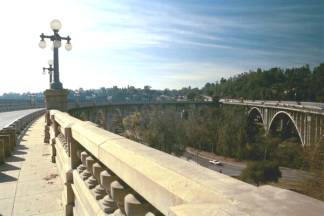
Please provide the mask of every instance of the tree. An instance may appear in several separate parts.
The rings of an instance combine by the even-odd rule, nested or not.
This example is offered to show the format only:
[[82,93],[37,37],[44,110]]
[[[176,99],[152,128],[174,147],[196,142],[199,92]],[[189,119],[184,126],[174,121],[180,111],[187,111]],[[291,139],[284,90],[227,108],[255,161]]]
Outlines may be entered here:
[[322,138],[319,143],[315,144],[314,144],[313,148],[306,149],[306,160],[307,162],[306,167],[308,170],[310,174],[301,184],[304,193],[311,196],[321,200],[324,200],[324,139]]
[[281,177],[281,173],[279,169],[279,164],[276,162],[269,161],[263,160],[265,161],[252,162],[248,163],[247,167],[242,171],[240,178],[244,181],[248,182],[252,182],[259,186],[260,183],[273,182],[277,182],[280,177]]

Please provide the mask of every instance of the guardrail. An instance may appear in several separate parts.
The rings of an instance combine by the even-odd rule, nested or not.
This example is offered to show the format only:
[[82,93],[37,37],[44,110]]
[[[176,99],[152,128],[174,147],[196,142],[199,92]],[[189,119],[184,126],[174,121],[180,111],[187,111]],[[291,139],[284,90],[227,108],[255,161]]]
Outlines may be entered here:
[[132,216],[151,215],[189,216],[196,215],[203,216],[220,215],[321,215],[324,210],[324,202],[319,201],[294,192],[269,186],[256,187],[227,176],[170,155],[104,130],[89,122],[84,122],[60,111],[52,110],[46,113],[45,142],[51,142],[52,148],[52,161],[56,162],[64,187],[62,195],[62,200],[65,210],[65,215],[121,215]]
[[44,114],[45,110],[38,110],[12,122],[13,123],[4,128],[0,129],[0,164],[4,163],[6,157],[10,156],[12,152],[17,144],[17,140],[19,140],[23,130],[27,127],[26,126],[41,115]]

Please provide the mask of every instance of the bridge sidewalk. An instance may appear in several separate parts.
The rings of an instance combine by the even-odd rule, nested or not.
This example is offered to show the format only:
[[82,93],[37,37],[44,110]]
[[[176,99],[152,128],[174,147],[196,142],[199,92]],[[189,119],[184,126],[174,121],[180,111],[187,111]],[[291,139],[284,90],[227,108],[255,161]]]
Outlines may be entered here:
[[52,216],[63,215],[63,209],[61,203],[61,195],[63,187],[58,174],[57,169],[55,164],[51,163],[51,145],[43,143],[44,135],[44,117],[41,117],[33,123],[22,138],[21,142],[16,148],[11,157],[8,157],[5,164],[0,166],[0,216],[24,216],[33,215]]

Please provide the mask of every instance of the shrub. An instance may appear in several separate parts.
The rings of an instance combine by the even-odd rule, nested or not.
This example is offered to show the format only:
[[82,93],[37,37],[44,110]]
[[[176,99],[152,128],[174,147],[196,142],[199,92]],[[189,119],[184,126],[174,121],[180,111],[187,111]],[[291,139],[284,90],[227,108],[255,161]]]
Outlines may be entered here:
[[277,162],[267,161],[260,161],[258,162],[252,162],[248,163],[247,167],[242,171],[240,178],[244,181],[248,182],[252,182],[258,185],[261,183],[272,182],[270,181],[277,182],[280,177],[281,177],[281,173],[279,169],[279,165]]

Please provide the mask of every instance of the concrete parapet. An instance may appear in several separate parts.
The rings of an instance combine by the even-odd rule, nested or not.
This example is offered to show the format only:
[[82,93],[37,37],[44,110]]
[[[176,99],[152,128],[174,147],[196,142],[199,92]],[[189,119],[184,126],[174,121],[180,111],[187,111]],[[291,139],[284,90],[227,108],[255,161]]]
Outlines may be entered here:
[[324,210],[324,202],[319,201],[294,192],[268,186],[256,187],[230,177],[196,165],[109,132],[88,123],[73,118],[64,113],[57,111],[50,111],[54,121],[51,127],[56,127],[57,134],[64,134],[70,149],[69,155],[63,148],[56,137],[57,163],[63,173],[71,172],[73,177],[70,183],[74,199],[73,214],[78,215],[105,215],[110,214],[131,216],[136,215],[171,215],[176,216],[199,215],[203,216],[222,215],[321,215]]
[[21,136],[22,132],[28,124],[37,118],[44,113],[45,110],[40,110],[29,114],[21,118],[16,120],[11,124],[0,130],[0,163],[3,163],[6,157],[10,156],[12,151],[13,151],[17,144],[17,139]]

